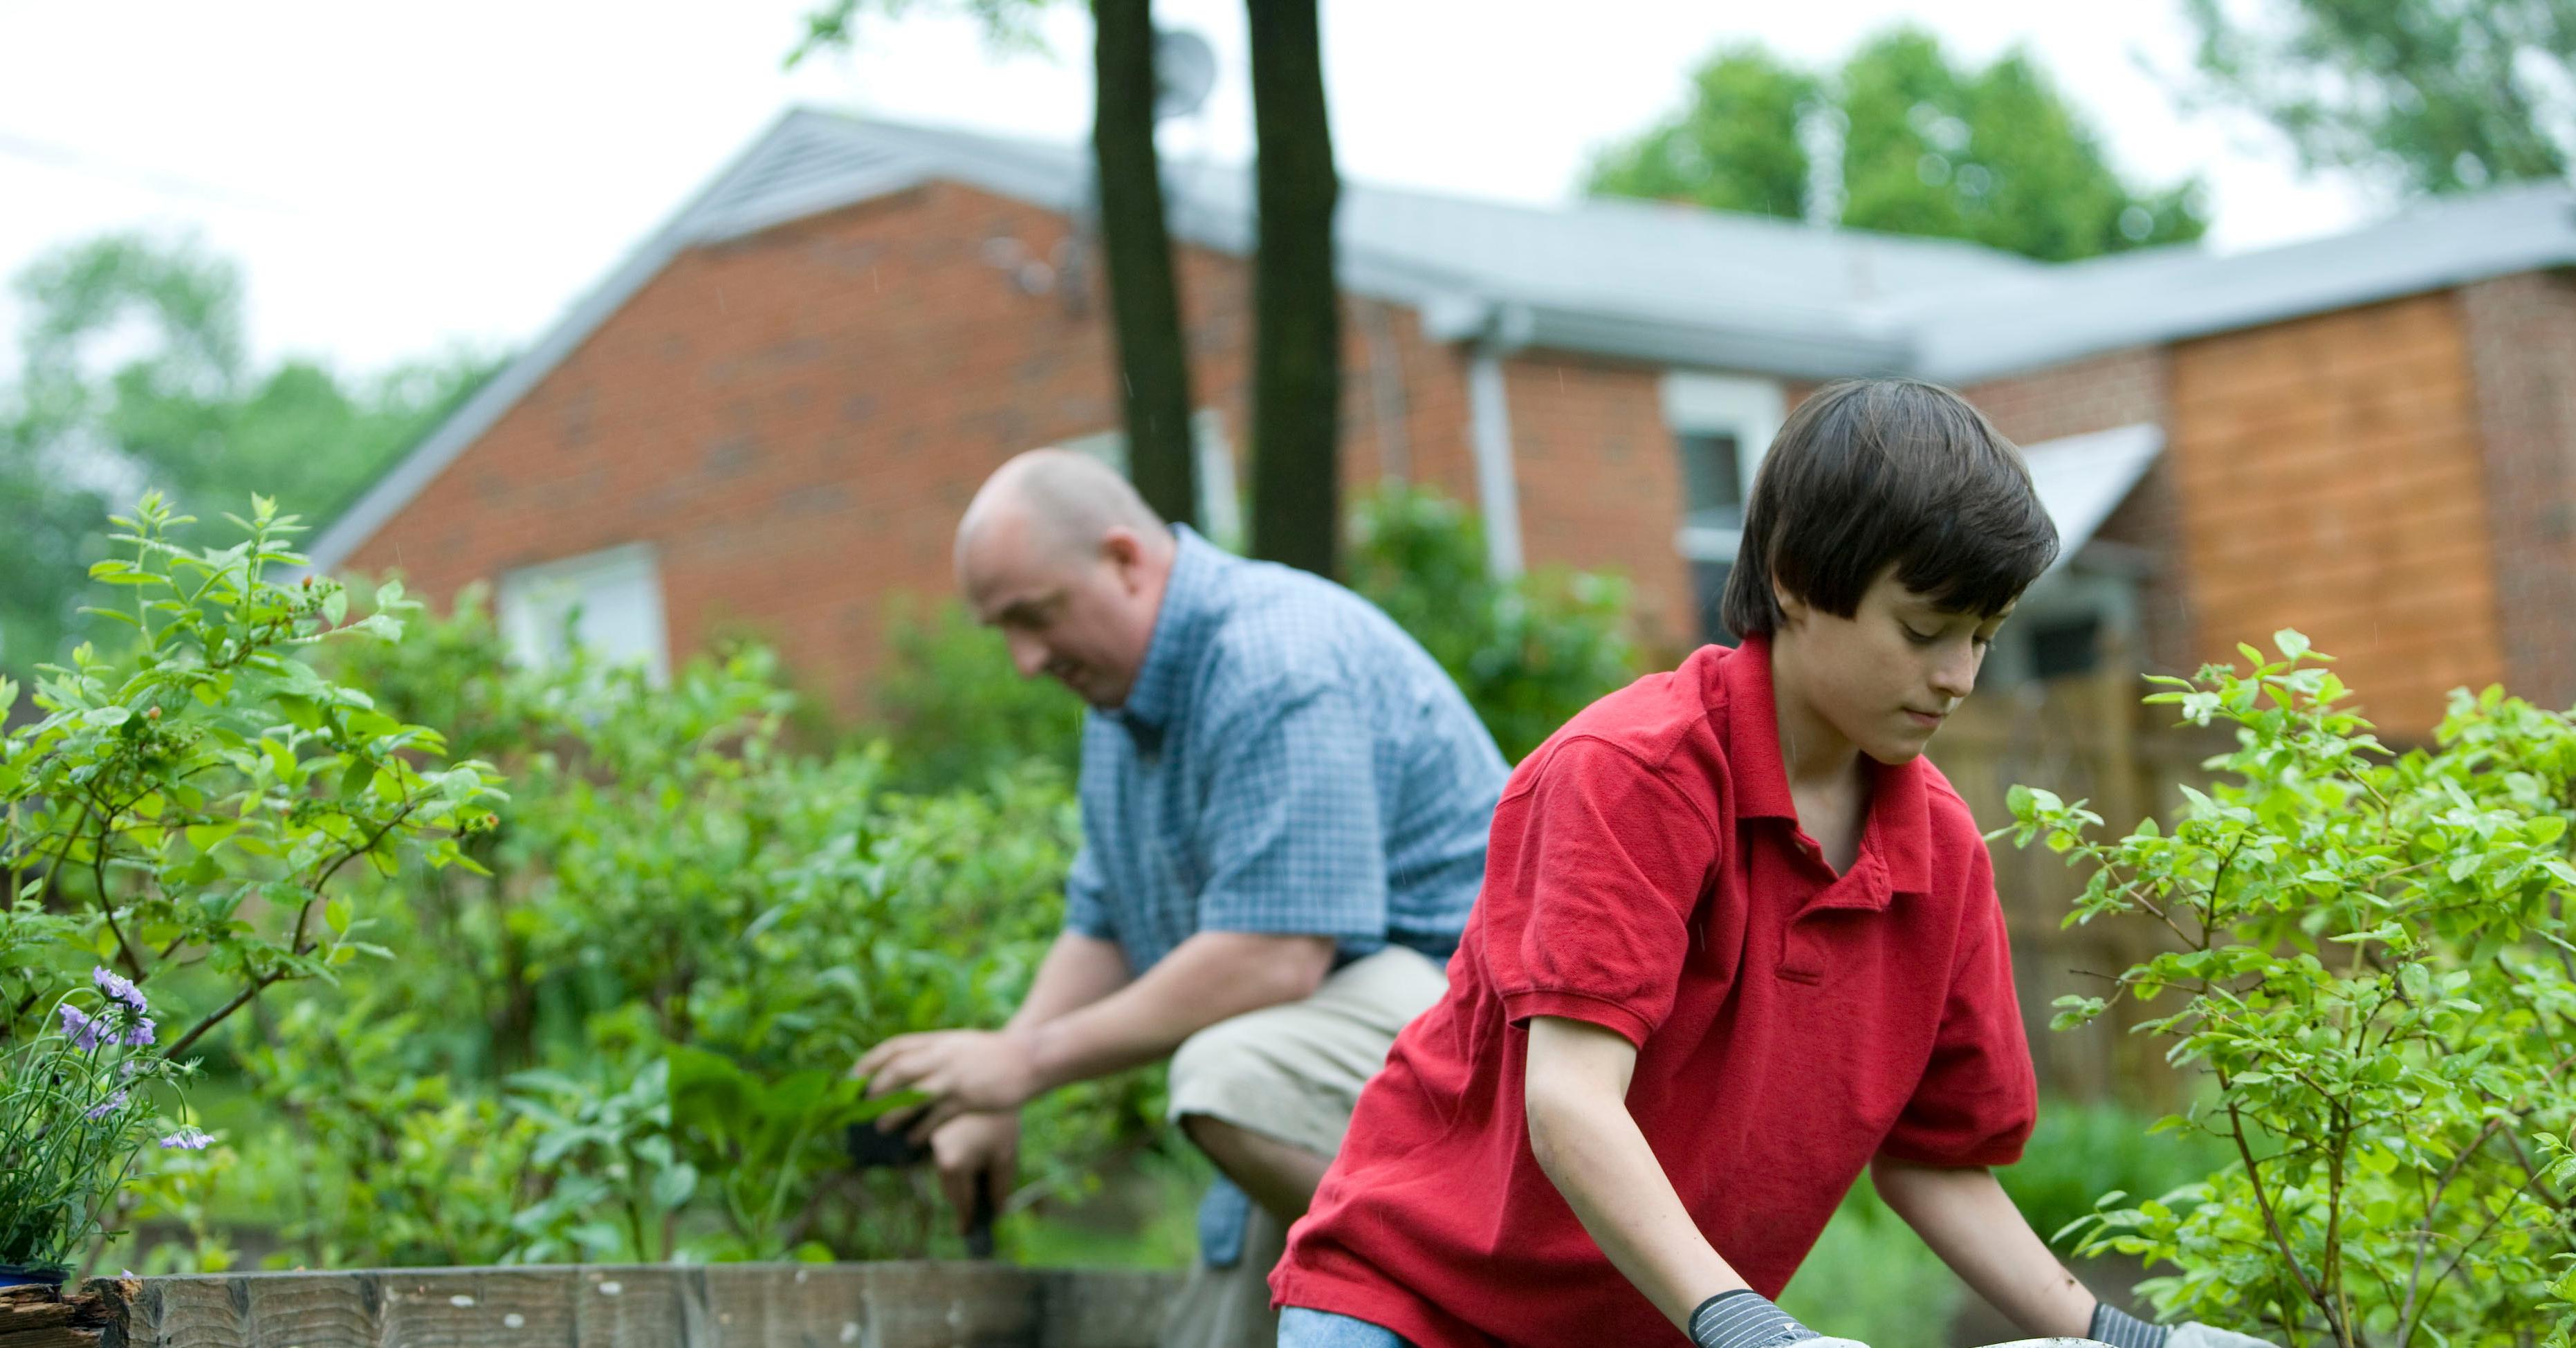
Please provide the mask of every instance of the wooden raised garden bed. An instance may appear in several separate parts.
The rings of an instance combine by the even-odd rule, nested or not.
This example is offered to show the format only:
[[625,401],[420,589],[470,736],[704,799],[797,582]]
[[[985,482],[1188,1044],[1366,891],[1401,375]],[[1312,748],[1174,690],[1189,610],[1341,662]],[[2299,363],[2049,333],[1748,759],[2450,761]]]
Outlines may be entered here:
[[970,1262],[892,1262],[867,1264],[795,1265],[500,1267],[166,1277],[98,1282],[67,1302],[29,1288],[0,1293],[0,1348],[834,1348],[844,1344],[878,1348],[1150,1348],[1179,1277],[1170,1274],[1043,1270]]

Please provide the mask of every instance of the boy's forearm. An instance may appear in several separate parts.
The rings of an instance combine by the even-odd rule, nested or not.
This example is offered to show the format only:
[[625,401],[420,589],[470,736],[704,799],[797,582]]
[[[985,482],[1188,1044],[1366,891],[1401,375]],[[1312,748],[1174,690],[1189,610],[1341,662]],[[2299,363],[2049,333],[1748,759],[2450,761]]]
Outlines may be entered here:
[[2016,1208],[1990,1170],[1933,1167],[1881,1157],[1871,1165],[1878,1194],[1959,1277],[2026,1333],[2048,1336],[2083,1336],[2089,1329],[2097,1298],[2068,1272]]
[[1688,1334],[1693,1311],[1710,1296],[1748,1286],[1698,1229],[1624,1103],[1634,1049],[1610,1030],[1541,1016],[1531,1021],[1525,1108],[1534,1158],[1613,1265],[1679,1328]]

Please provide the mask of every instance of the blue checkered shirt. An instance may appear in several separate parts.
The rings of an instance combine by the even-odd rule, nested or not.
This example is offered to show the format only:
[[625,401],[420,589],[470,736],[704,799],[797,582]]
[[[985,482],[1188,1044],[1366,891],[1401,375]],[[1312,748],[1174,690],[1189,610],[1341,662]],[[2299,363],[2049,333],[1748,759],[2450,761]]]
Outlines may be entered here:
[[1396,943],[1444,960],[1455,946],[1482,878],[1487,830],[1508,770],[1493,741],[1450,679],[1418,644],[1375,607],[1332,582],[1283,566],[1234,558],[1184,527],[1146,658],[1124,707],[1086,718],[1079,788],[1084,843],[1066,881],[1069,929],[1120,944],[1132,972],[1142,973],[1195,932],[1228,931],[1332,936],[1344,961]]

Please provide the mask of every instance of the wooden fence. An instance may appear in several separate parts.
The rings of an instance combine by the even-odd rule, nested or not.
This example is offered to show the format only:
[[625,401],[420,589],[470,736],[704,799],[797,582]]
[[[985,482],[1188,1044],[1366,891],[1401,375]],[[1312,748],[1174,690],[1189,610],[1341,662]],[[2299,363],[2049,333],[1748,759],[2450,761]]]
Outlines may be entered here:
[[[2181,801],[2178,785],[2206,779],[2201,762],[2232,744],[2221,732],[2176,727],[2171,707],[2140,704],[2147,685],[2123,669],[1981,692],[1964,704],[1934,742],[1931,755],[1967,802],[1982,828],[1992,831],[2011,822],[2005,793],[2019,783],[2091,801],[2109,836],[2124,834],[2149,813],[2168,821]],[[2052,1001],[2064,994],[2102,995],[2111,976],[2157,949],[2155,930],[2141,921],[2106,921],[2073,928],[2062,926],[2086,877],[2041,845],[2018,850],[2007,836],[1989,845],[2015,951],[2015,975],[2042,1087],[2081,1098],[2115,1096],[2151,1106],[2169,1102],[2175,1083],[2154,1042],[2124,1033],[2152,1009],[2130,1003],[2083,1031],[2048,1031]]]
[[1150,1348],[1179,1279],[1177,1274],[1039,1270],[978,1261],[805,1265],[504,1267],[166,1277],[92,1283],[90,1293],[65,1303],[29,1289],[0,1293],[0,1348],[839,1348]]

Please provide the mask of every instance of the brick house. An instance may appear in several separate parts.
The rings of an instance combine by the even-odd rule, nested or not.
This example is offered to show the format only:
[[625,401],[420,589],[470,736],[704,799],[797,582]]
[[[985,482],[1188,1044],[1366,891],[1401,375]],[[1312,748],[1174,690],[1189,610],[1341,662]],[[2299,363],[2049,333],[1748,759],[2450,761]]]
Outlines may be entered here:
[[[2422,735],[2452,685],[2497,682],[2560,706],[2576,700],[2576,286],[2576,221],[2563,188],[2520,190],[2431,206],[2341,237],[2225,258],[2183,248],[2052,266],[1975,247],[1625,201],[1532,209],[1352,185],[1343,196],[1346,478],[1424,481],[1480,506],[1496,566],[1616,567],[1634,581],[1640,630],[1666,647],[1703,639],[1759,449],[1803,393],[1837,375],[1904,371],[1960,387],[2024,447],[2069,547],[1989,666],[2006,681],[2082,668],[2113,642],[2160,668],[2187,668],[2294,624],[2331,652],[2390,734]],[[314,542],[321,570],[400,573],[438,601],[477,578],[497,582],[504,628],[539,657],[576,599],[586,639],[662,666],[720,629],[765,631],[809,684],[855,710],[899,596],[947,593],[950,530],[976,484],[1010,453],[1048,443],[1121,454],[1107,323],[1082,219],[1085,161],[1077,151],[800,111],[787,115]],[[1248,387],[1248,180],[1239,170],[1168,166],[1211,531],[1231,529]]]

